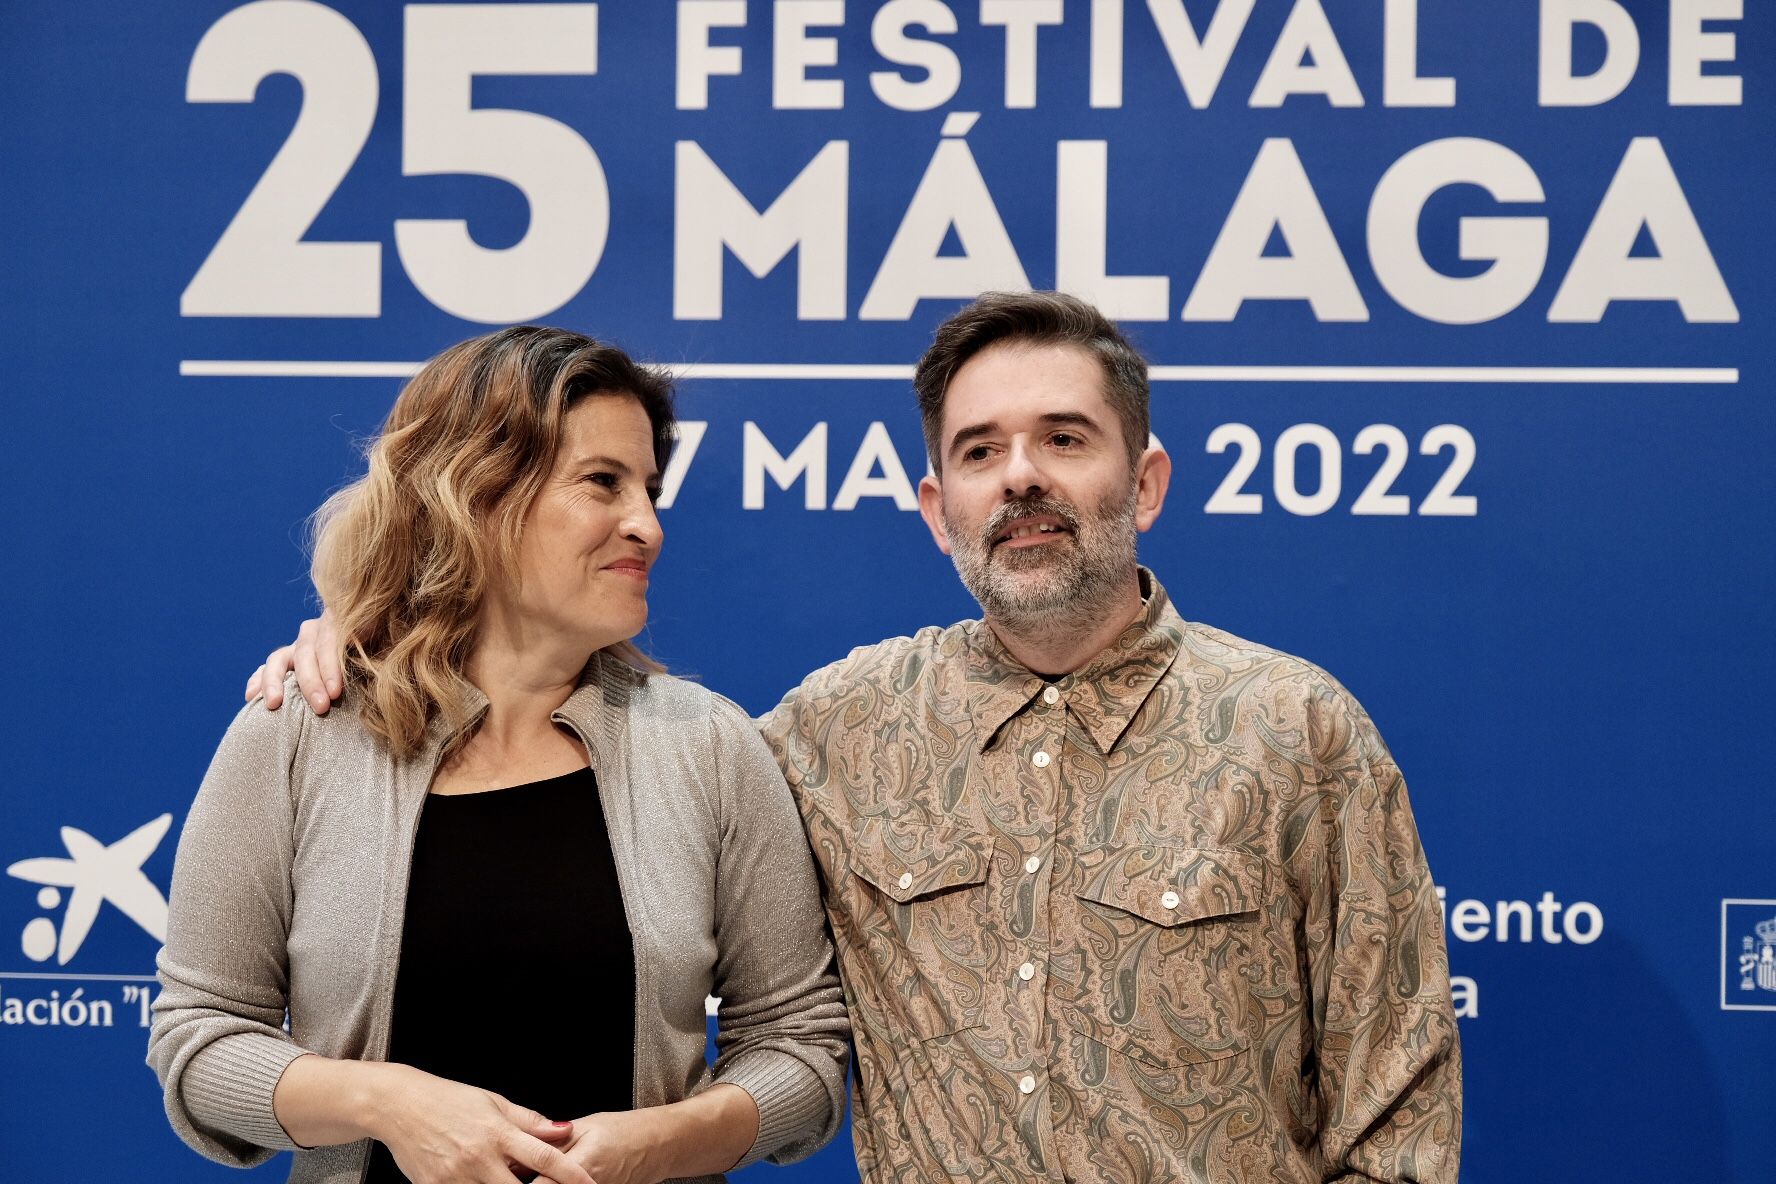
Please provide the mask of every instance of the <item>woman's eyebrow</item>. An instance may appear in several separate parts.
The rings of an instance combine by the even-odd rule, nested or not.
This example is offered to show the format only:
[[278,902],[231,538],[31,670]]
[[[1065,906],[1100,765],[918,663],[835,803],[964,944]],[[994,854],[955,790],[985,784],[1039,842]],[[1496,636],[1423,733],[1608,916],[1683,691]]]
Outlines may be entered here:
[[[595,454],[574,458],[570,467],[577,469],[600,467],[612,470],[622,477],[635,477],[636,470],[627,463],[617,458],[601,454]],[[653,482],[660,479],[660,473],[654,465],[650,464],[647,468],[645,481]]]

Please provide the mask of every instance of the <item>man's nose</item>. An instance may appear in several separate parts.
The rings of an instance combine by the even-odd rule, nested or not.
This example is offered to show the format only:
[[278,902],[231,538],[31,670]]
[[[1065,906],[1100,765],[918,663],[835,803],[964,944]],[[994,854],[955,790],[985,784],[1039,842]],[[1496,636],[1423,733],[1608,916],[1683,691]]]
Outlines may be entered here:
[[1008,451],[1003,474],[1005,497],[1010,498],[1020,498],[1040,495],[1046,491],[1046,477],[1037,455],[1028,445],[1019,442],[1012,445]]

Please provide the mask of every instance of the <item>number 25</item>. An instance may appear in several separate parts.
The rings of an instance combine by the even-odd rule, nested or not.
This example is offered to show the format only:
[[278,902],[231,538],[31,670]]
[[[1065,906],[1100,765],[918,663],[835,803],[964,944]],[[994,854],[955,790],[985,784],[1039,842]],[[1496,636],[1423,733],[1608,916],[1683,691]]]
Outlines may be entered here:
[[[562,306],[582,289],[600,261],[610,223],[608,185],[596,152],[575,130],[530,111],[472,108],[471,86],[476,75],[591,75],[597,70],[597,4],[407,6],[404,18],[403,175],[470,174],[500,178],[517,188],[529,202],[529,224],[520,242],[499,250],[478,245],[461,219],[400,219],[394,223],[396,248],[409,279],[437,307],[466,320],[497,324],[540,317]],[[368,43],[350,20],[313,0],[257,0],[224,15],[207,31],[194,52],[186,84],[188,102],[252,102],[261,81],[272,73],[290,73],[302,84],[303,104],[290,134],[184,291],[180,304],[183,316],[377,317],[381,310],[381,244],[377,242],[307,242],[302,238],[345,177],[366,142],[377,110],[378,71]]]

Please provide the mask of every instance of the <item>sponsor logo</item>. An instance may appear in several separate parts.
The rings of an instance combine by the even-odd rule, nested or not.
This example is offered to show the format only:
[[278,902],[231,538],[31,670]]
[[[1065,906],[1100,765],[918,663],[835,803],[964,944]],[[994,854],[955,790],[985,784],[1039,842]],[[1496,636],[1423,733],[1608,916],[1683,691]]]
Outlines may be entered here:
[[159,816],[107,846],[75,826],[62,826],[60,833],[67,855],[23,859],[8,866],[7,875],[41,886],[36,897],[40,907],[52,912],[63,904],[63,888],[69,892],[59,926],[52,916],[40,916],[27,923],[20,937],[24,954],[34,962],[45,962],[54,954],[58,966],[65,966],[75,956],[105,904],[111,904],[158,941],[165,942],[168,903],[158,887],[141,870],[171,826],[171,813]]
[[[18,859],[4,870],[11,878],[36,886],[35,902],[43,914],[26,921],[19,938],[20,948],[30,962],[65,967],[75,958],[107,905],[132,921],[157,942],[165,941],[168,908],[165,896],[142,870],[170,829],[172,814],[162,814],[108,845],[73,825],[59,830],[65,854]],[[139,1029],[150,1026],[154,975],[93,973],[47,968],[33,971],[0,971],[0,1028],[108,1029],[115,1027],[118,1009]]]
[[1724,899],[1722,904],[1721,951],[1721,1007],[1725,1010],[1749,1010],[1776,1011],[1776,900]]

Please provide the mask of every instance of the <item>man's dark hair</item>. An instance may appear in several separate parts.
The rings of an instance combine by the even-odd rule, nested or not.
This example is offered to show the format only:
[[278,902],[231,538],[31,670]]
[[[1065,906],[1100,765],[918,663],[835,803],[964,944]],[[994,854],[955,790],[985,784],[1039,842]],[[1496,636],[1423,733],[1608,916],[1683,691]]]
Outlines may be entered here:
[[943,323],[916,368],[913,383],[922,419],[923,432],[933,471],[941,476],[942,424],[944,402],[949,382],[967,361],[991,345],[1006,341],[1032,345],[1065,344],[1080,346],[1096,358],[1104,371],[1104,395],[1119,419],[1132,465],[1147,446],[1150,428],[1148,375],[1145,361],[1107,316],[1077,297],[1054,291],[986,292]]

